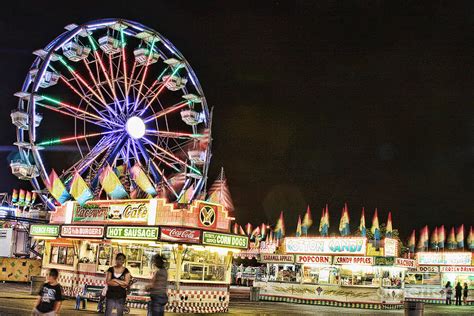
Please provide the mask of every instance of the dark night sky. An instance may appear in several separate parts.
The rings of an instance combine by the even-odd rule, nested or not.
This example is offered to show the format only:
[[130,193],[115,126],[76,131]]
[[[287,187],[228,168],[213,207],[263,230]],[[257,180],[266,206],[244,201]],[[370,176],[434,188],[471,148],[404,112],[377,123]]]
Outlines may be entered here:
[[[174,43],[192,65],[203,87],[209,105],[214,106],[212,180],[222,164],[225,168],[236,208],[236,216],[239,223],[275,222],[280,210],[285,210],[287,229],[293,232],[298,212],[302,214],[309,202],[317,225],[322,207],[328,202],[332,216],[332,229],[336,229],[343,202],[349,203],[353,229],[357,226],[361,207],[365,206],[369,226],[374,207],[378,207],[381,222],[385,222],[388,209],[393,211],[394,226],[406,236],[411,229],[426,225],[472,224],[474,181],[474,9],[470,1],[466,6],[435,3],[424,6],[415,1],[353,1],[248,1],[115,1],[108,5],[73,1],[52,5],[42,1],[11,1],[16,7],[4,7],[1,12],[0,67],[3,76],[0,83],[1,114],[4,124],[0,138],[0,145],[10,146],[16,137],[8,115],[18,100],[12,95],[19,89],[33,58],[32,51],[44,46],[63,31],[65,25],[105,17],[122,17],[140,22],[157,30]],[[1,153],[0,190],[9,191],[18,183],[7,168],[8,150]]]

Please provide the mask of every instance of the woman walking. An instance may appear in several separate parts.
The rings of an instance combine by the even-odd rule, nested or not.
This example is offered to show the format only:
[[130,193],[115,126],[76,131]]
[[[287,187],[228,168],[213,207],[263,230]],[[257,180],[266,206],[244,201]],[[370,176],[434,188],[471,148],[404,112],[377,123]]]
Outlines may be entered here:
[[149,315],[154,316],[160,316],[164,315],[165,304],[166,305],[168,301],[167,291],[168,279],[168,274],[165,266],[165,262],[162,256],[156,253],[153,258],[153,263],[157,269],[150,283],[146,288],[150,291],[151,297],[151,303],[149,306]]
[[[105,315],[108,316],[115,315],[119,316],[123,316],[126,299],[126,290],[130,283],[131,276],[129,271],[124,265],[126,257],[123,253],[117,253],[115,261],[115,266],[111,267],[107,270],[107,275],[106,282],[107,286],[106,299],[106,308]],[[115,309],[116,313],[117,314],[113,314]]]

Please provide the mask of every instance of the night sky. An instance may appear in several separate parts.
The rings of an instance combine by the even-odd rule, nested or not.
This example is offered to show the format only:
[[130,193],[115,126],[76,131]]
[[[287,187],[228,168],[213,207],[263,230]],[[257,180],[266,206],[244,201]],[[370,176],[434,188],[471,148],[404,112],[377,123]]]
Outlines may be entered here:
[[369,227],[374,207],[378,207],[380,221],[385,222],[388,210],[393,212],[394,228],[399,228],[406,238],[411,229],[423,226],[473,224],[474,166],[474,5],[467,0],[466,6],[435,3],[425,6],[413,1],[336,1],[145,1],[114,1],[107,5],[84,1],[64,1],[54,5],[41,1],[12,1],[16,7],[3,7],[1,12],[0,65],[2,76],[0,87],[2,130],[0,137],[1,152],[0,191],[9,191],[21,184],[10,172],[8,159],[16,133],[9,116],[17,101],[13,94],[19,90],[34,57],[31,53],[45,45],[62,32],[65,25],[107,17],[121,17],[139,22],[155,29],[172,41],[194,68],[204,90],[209,106],[214,107],[213,136],[213,155],[210,172],[211,182],[218,174],[220,167],[224,166],[236,209],[237,222],[258,224],[263,221],[274,224],[280,211],[284,210],[288,233],[294,231],[297,217],[310,205],[317,226],[323,205],[329,203],[332,230],[336,231],[343,203],[348,202],[353,231],[358,224],[361,208],[366,207],[366,222]]

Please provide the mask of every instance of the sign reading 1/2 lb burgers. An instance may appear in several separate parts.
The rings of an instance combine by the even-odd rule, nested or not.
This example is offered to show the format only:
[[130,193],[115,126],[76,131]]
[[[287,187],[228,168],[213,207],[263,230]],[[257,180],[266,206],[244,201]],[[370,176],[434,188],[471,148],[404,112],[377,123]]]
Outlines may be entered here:
[[248,247],[248,237],[246,236],[234,235],[218,233],[203,231],[203,244],[205,245],[220,246],[236,248],[247,249]]
[[155,227],[138,227],[116,226],[108,226],[107,229],[106,237],[116,239],[126,239],[149,240],[157,240],[158,236],[159,228]]

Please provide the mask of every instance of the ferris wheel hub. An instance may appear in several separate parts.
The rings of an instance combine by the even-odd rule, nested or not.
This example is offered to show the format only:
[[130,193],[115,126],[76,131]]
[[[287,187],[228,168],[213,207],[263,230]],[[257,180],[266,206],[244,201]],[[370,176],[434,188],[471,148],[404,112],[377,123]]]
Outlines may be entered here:
[[133,116],[128,119],[126,123],[126,130],[127,132],[130,136],[131,137],[135,139],[139,139],[143,137],[146,129],[144,121],[140,118],[136,116]]

